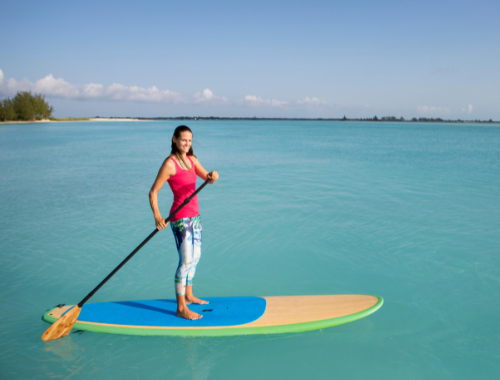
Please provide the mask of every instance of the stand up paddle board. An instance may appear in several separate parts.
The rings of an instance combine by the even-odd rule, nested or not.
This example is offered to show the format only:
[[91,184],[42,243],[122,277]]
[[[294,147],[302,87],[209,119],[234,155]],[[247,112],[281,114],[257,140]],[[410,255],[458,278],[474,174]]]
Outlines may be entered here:
[[[191,310],[203,315],[203,318],[192,321],[176,317],[176,301],[170,299],[112,302],[85,304],[73,328],[77,330],[128,335],[211,336],[222,336],[300,332],[326,328],[354,321],[372,314],[382,306],[384,300],[380,297],[367,295],[324,295],[318,296],[241,297],[204,298],[210,303],[206,305],[188,305]],[[41,319],[52,324],[74,306],[58,306],[46,312]]]

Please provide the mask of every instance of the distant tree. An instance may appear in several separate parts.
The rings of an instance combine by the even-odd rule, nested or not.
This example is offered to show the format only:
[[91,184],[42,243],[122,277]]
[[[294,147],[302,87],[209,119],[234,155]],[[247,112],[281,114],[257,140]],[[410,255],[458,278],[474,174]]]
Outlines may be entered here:
[[30,92],[26,91],[22,91],[17,93],[13,99],[13,103],[14,107],[17,117],[17,119],[22,120],[35,120],[35,116],[36,114],[34,104],[33,97]]
[[9,120],[15,120],[16,118],[16,113],[14,109],[13,103],[11,99],[7,98],[0,102],[0,120],[6,121]]
[[376,117],[378,116],[374,116],[373,121],[378,121],[380,120]]
[[425,122],[443,122],[443,119],[441,118],[419,118],[418,121]]
[[491,119],[489,119],[490,124],[492,122],[494,121]]
[[23,91],[17,93],[15,97],[12,100],[13,106],[18,120],[29,120],[33,121],[37,119],[41,119],[50,117],[53,113],[53,109],[45,100],[45,96],[41,94],[32,95],[31,91]]
[[41,94],[35,94],[34,99],[34,106],[36,114],[36,116],[40,118],[41,119],[48,118],[53,115],[52,114],[54,109],[45,101],[45,96]]
[[401,116],[400,121],[405,121],[404,117]]
[[344,116],[342,120],[346,121],[347,119],[345,115]]
[[381,121],[397,121],[397,118],[394,116],[385,116],[381,118]]
[[414,117],[410,120],[414,122],[418,121],[417,118]]

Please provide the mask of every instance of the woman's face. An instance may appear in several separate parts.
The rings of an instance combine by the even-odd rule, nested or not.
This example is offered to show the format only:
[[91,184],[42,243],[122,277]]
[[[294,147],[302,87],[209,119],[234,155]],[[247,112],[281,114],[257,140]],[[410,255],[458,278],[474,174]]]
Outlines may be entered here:
[[192,143],[192,133],[188,131],[185,131],[180,133],[180,137],[177,139],[174,135],[173,140],[180,152],[187,153],[191,147]]

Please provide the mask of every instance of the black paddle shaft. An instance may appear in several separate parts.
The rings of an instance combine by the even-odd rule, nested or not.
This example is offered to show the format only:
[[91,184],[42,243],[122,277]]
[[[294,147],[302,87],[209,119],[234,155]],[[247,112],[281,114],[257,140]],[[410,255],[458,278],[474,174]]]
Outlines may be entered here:
[[[156,234],[160,230],[155,229],[145,240],[124,259],[108,276],[81,301],[78,305],[81,308],[108,280],[126,263]],[[198,194],[208,183],[212,179],[210,171],[209,177],[192,195],[185,199],[183,203],[172,213],[169,216],[164,222],[167,223],[186,205],[190,202],[192,198]]]

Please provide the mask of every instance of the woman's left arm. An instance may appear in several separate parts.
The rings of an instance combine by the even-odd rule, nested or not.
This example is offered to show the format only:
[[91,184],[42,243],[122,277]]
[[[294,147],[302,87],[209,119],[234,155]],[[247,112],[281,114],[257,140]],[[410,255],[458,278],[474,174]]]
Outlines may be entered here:
[[[190,157],[194,163],[195,167],[195,171],[198,176],[204,180],[206,180],[210,177],[208,175],[209,173],[200,163],[195,156],[191,156]],[[212,171],[212,177],[210,181],[208,182],[211,184],[215,183],[215,181],[217,181],[219,177],[217,171]]]

